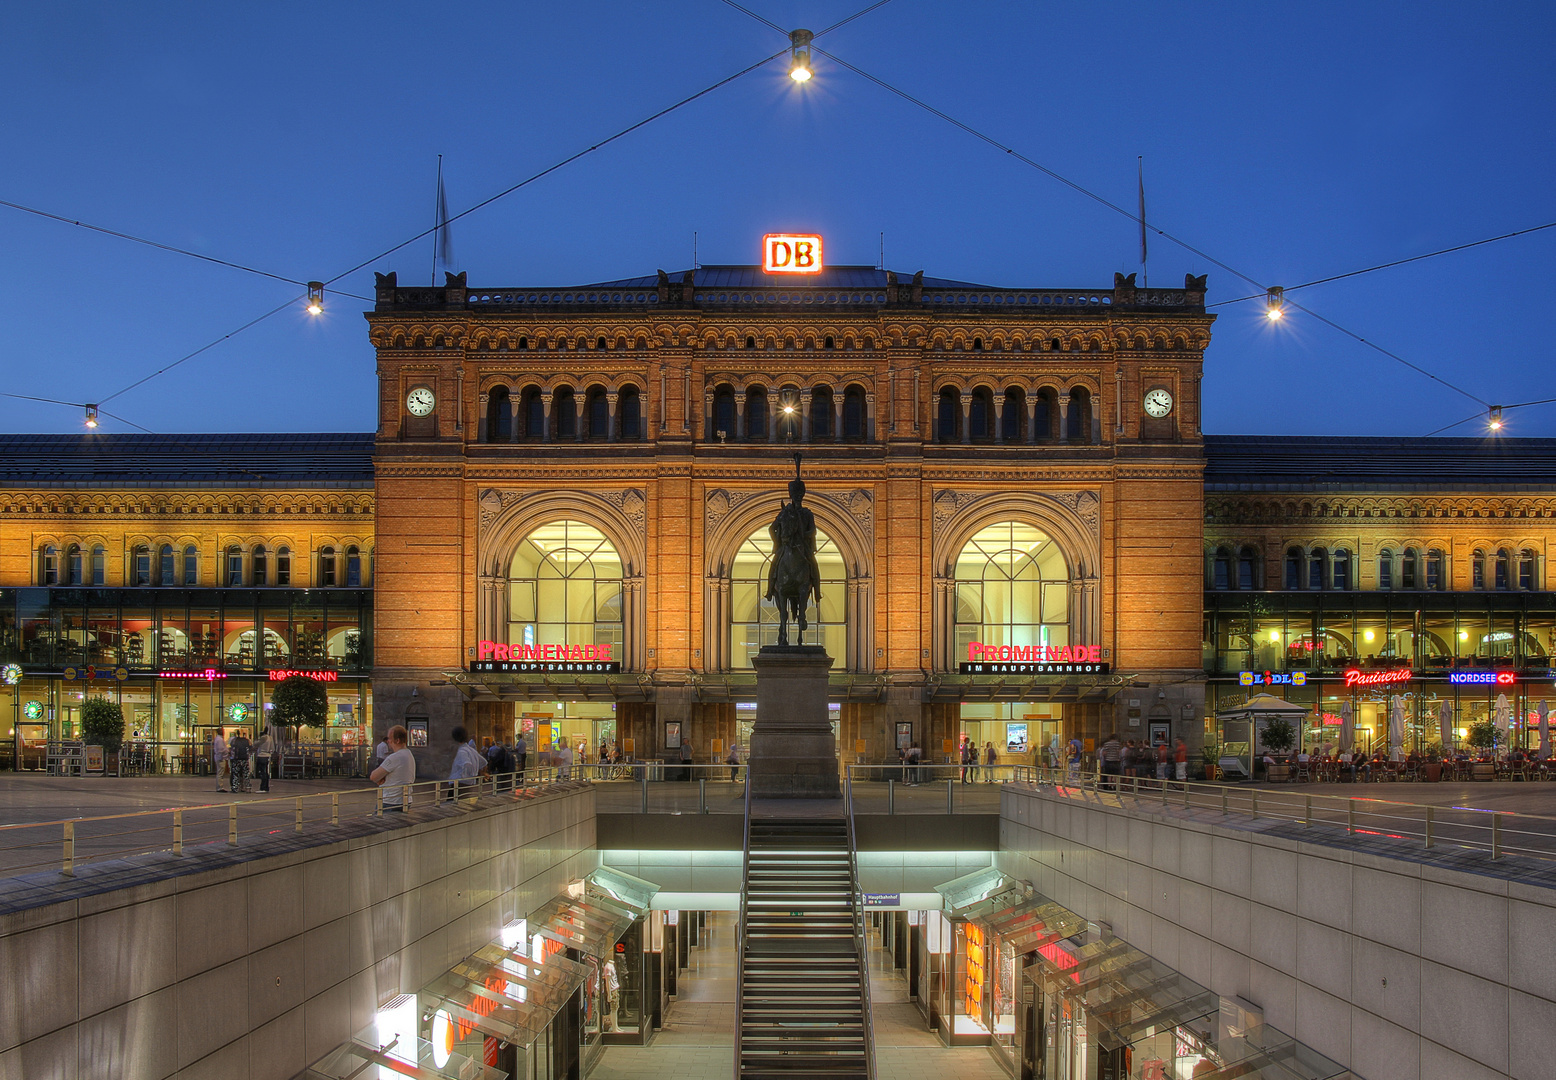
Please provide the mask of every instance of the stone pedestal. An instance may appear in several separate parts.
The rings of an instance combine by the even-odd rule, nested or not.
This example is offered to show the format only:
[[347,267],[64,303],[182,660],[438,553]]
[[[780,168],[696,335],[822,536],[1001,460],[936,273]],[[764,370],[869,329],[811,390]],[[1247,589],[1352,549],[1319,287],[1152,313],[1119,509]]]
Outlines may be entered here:
[[764,646],[752,660],[757,676],[757,716],[753,727],[749,755],[749,780],[752,798],[840,798],[839,771],[836,746],[828,713],[828,672],[834,661],[821,646]]

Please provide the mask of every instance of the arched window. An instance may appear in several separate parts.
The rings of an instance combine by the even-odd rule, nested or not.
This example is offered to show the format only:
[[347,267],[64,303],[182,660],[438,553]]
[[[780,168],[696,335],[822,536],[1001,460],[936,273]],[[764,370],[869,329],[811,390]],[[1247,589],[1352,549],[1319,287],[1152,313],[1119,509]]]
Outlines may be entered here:
[[135,586],[146,586],[151,584],[151,555],[149,547],[145,545],[136,545],[132,550],[131,556],[130,577],[128,584]]
[[1091,395],[1085,387],[1073,387],[1070,392],[1067,440],[1073,444],[1090,444],[1092,431],[1092,418]]
[[193,545],[189,545],[184,548],[183,555],[183,584],[187,586],[195,586],[199,584],[199,559],[198,548]]
[[833,413],[834,401],[831,387],[819,386],[813,389],[811,407],[811,440],[819,440],[833,437],[834,433]]
[[835,340],[833,336],[827,335],[824,340],[824,349],[835,349]]
[[620,392],[618,403],[618,422],[619,430],[618,437],[623,440],[638,440],[642,439],[641,400],[638,388],[633,385],[626,385]]
[[524,428],[524,435],[527,439],[536,440],[543,439],[545,432],[545,401],[539,388],[530,387],[523,392]]
[[955,565],[955,619],[954,663],[968,658],[968,645],[976,641],[986,646],[1060,646],[1069,644],[1069,618],[1070,572],[1059,545],[1036,527],[1008,520],[982,528],[964,545]]
[[[730,663],[736,669],[751,669],[751,659],[763,645],[777,644],[778,617],[776,605],[765,598],[773,544],[766,525],[762,525],[739,547],[731,569],[730,606]],[[808,627],[802,637],[796,636],[797,624],[790,620],[790,643],[824,646],[841,664],[847,655],[846,628],[846,568],[835,543],[819,528],[815,536],[817,565],[820,574],[822,599],[819,605],[812,601],[807,608]]]
[[1231,586],[1230,552],[1223,548],[1216,551],[1213,562],[1212,571],[1212,588],[1218,590],[1228,590]]
[[106,549],[101,545],[95,545],[92,549],[90,557],[90,584],[98,587],[105,585]]
[[496,386],[489,392],[486,423],[486,441],[490,443],[505,443],[511,441],[512,429],[512,420],[510,392],[506,386]]
[[736,416],[736,400],[734,390],[726,384],[718,387],[715,391],[711,438],[729,440],[737,437]]
[[349,587],[360,587],[362,583],[361,555],[359,548],[353,545],[345,548],[345,565],[344,586]]
[[1436,549],[1432,549],[1427,552],[1425,560],[1425,589],[1437,591],[1444,589],[1446,582],[1445,565],[1442,551]]
[[1508,549],[1504,548],[1497,551],[1495,562],[1495,590],[1507,590],[1511,588],[1511,554]]
[[1400,575],[1400,588],[1409,590],[1418,588],[1418,554],[1415,548],[1406,548],[1401,556]]
[[1350,553],[1344,549],[1337,549],[1333,554],[1331,562],[1331,588],[1341,591],[1349,590],[1351,586],[1350,572],[1351,564]]
[[1033,426],[1036,441],[1040,443],[1051,443],[1057,438],[1057,421],[1058,413],[1056,392],[1051,388],[1045,387],[1038,391],[1035,404]]
[[745,340],[745,348],[750,349],[756,348],[756,341],[754,336],[747,336]]
[[1025,416],[1025,401],[1021,390],[1012,387],[1004,394],[1000,422],[1000,438],[1007,443],[1022,442]]
[[226,560],[225,585],[232,587],[238,587],[244,584],[243,552],[239,546],[233,545],[226,548]]
[[610,425],[609,402],[606,392],[602,389],[597,388],[590,391],[588,398],[588,438],[596,440],[606,440],[609,435]]
[[251,583],[256,587],[263,587],[269,584],[268,578],[269,564],[268,554],[264,545],[256,545],[251,554],[251,562],[252,574]]
[[1301,549],[1296,547],[1291,547],[1286,550],[1284,565],[1284,587],[1288,590],[1298,590],[1302,588],[1303,553]]
[[177,584],[174,548],[169,544],[165,544],[160,547],[158,557],[158,570],[157,581],[160,586],[172,586]]
[[954,443],[958,441],[960,421],[960,394],[954,387],[943,387],[938,396],[937,438],[940,443]]
[[276,565],[275,582],[277,586],[289,586],[291,582],[291,553],[289,547],[280,546],[276,554]]
[[1518,565],[1518,589],[1526,591],[1537,590],[1536,555],[1531,549],[1524,549],[1519,552]]
[[1472,555],[1472,588],[1478,590],[1486,588],[1486,559],[1485,552],[1481,549],[1475,549]]
[[1378,558],[1378,589],[1383,590],[1393,589],[1393,552],[1388,548],[1380,550]]
[[79,586],[83,584],[83,571],[82,552],[79,545],[71,544],[66,547],[66,584],[74,586]]
[[768,396],[766,390],[760,387],[753,387],[747,391],[745,406],[745,420],[746,440],[751,441],[765,441],[767,437]]
[[1237,570],[1237,589],[1257,589],[1257,556],[1255,550],[1249,547],[1244,547],[1239,551]]
[[803,430],[803,419],[799,389],[789,384],[780,390],[777,398],[775,416],[777,427],[777,437],[780,442],[799,441]]
[[976,442],[986,442],[990,440],[992,433],[991,417],[992,411],[992,401],[990,393],[986,387],[978,387],[973,390],[969,403],[968,418],[969,440]]
[[612,660],[623,660],[620,651],[623,640],[622,563],[614,547],[599,529],[581,522],[565,520],[539,527],[519,544],[509,564],[507,641],[511,646],[578,645],[613,644]]
[[1317,548],[1308,553],[1307,561],[1308,567],[1306,587],[1311,590],[1323,590],[1326,586],[1326,551],[1322,548]]
[[41,584],[45,586],[51,586],[59,584],[59,551],[53,544],[43,546],[41,554],[39,579]]
[[843,407],[843,418],[842,435],[846,441],[860,441],[866,437],[866,404],[863,390],[857,386],[848,386],[845,391]]
[[331,546],[325,546],[319,550],[319,568],[318,583],[320,587],[334,587],[337,583],[336,550]]
[[554,438],[558,440],[577,438],[577,411],[574,392],[570,387],[561,387],[553,392],[552,407],[552,429]]

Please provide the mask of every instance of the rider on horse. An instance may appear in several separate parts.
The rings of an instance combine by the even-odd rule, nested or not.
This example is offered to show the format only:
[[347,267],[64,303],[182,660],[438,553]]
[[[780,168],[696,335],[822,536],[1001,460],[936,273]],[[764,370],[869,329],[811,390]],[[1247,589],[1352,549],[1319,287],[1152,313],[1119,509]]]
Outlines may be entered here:
[[[795,616],[803,630],[805,624],[804,609],[813,594],[818,604],[821,600],[820,577],[815,551],[816,528],[813,513],[802,505],[806,485],[797,476],[789,485],[790,501],[784,504],[768,529],[774,547],[765,598],[782,606],[784,597],[790,599],[796,606]],[[798,583],[788,579],[797,563],[800,568],[801,579]],[[795,465],[798,473],[798,454]]]

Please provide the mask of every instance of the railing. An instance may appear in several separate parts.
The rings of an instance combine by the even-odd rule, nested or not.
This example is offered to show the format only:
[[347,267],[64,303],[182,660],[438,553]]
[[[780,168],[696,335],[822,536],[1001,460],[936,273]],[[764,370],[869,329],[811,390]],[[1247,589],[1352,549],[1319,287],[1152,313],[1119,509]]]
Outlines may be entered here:
[[852,768],[844,775],[845,813],[847,828],[851,899],[850,906],[853,916],[855,939],[861,985],[863,1026],[867,1073],[867,1080],[875,1080],[876,1072],[873,1031],[873,1013],[870,988],[869,954],[866,942],[863,898],[859,883],[852,783]]
[[748,769],[745,765],[701,764],[651,761],[575,765],[562,769],[573,778],[588,779],[599,785],[598,812],[615,813],[741,813],[740,788]]
[[1443,846],[1487,852],[1495,860],[1511,854],[1556,860],[1556,816],[1516,811],[1308,793],[1297,789],[1182,781],[1090,773],[1072,775],[1066,770],[1035,766],[1011,766],[1013,783],[1050,788],[1063,795],[1110,798],[1142,808],[1152,805],[1184,811],[1283,821],[1334,834],[1377,837],[1427,849]]
[[[400,808],[385,803],[383,787],[362,787],[299,796],[265,798],[37,823],[0,825],[0,875],[6,876],[54,869],[72,877],[78,864],[155,853],[194,855],[202,847],[211,852],[238,845],[240,840],[304,833],[315,834],[340,825],[343,819],[377,817]],[[531,798],[558,784],[555,770],[534,770],[458,782],[428,781],[404,786],[404,808],[458,801]]]
[[745,819],[739,916],[736,945],[737,953],[737,966],[735,992],[736,1000],[733,1041],[734,1047],[734,1080],[740,1080],[742,1068],[741,1059],[741,1038],[744,1001],[744,986],[743,977],[745,944],[747,933],[747,902],[749,878],[749,861],[751,841],[751,786],[748,782],[745,786],[744,813]]

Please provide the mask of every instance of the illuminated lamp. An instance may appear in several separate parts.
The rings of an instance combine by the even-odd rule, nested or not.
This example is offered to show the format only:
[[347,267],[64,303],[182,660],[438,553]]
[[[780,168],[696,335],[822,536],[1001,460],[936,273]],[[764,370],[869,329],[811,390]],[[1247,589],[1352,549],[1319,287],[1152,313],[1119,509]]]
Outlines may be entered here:
[[1502,406],[1494,406],[1489,407],[1488,425],[1490,430],[1494,432],[1499,431],[1503,428]]
[[796,83],[804,83],[810,80],[813,74],[811,66],[811,43],[814,36],[810,30],[798,29],[791,32],[791,62],[789,75]]
[[1266,304],[1266,318],[1272,322],[1276,322],[1282,319],[1284,312],[1284,291],[1282,287],[1272,287],[1267,291]]
[[88,404],[84,406],[85,410],[85,426],[90,429],[95,429],[99,426],[97,406],[93,404]]
[[308,294],[308,303],[306,309],[310,315],[317,316],[323,312],[323,302],[324,286],[322,282],[313,281],[307,284]]

